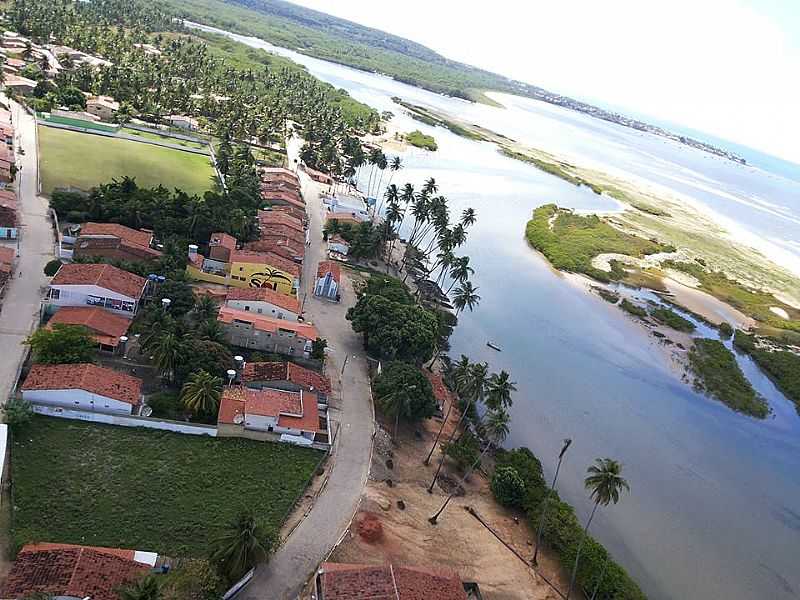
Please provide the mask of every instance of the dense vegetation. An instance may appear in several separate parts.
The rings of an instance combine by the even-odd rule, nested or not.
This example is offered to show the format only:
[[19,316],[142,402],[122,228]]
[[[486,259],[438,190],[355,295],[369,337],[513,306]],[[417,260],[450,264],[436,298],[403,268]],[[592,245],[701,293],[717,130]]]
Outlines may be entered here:
[[750,355],[753,359],[772,379],[780,390],[797,405],[798,412],[800,412],[800,355],[787,349],[774,348],[767,344],[759,344],[756,337],[737,330],[734,339],[734,345],[737,349]]
[[54,418],[37,417],[16,436],[12,449],[13,502],[15,507],[12,531],[14,546],[43,540],[118,548],[141,548],[176,557],[206,557],[211,542],[225,531],[226,524],[242,509],[253,509],[261,526],[270,531],[276,531],[318,465],[322,454],[314,450],[238,438],[211,438],[137,428],[100,425]]
[[528,242],[545,256],[555,268],[566,271],[583,273],[601,281],[624,278],[624,273],[619,269],[613,269],[610,273],[594,268],[590,262],[595,256],[606,253],[617,253],[637,257],[659,252],[665,249],[661,244],[625,233],[613,227],[595,215],[580,215],[565,209],[561,209],[553,203],[536,208],[533,212],[533,218],[527,223],[526,234]]
[[[478,141],[485,141],[490,139],[486,136],[472,130],[478,128],[478,125],[468,129],[440,115],[425,107],[405,101],[398,97],[393,97],[392,100],[399,105],[406,109],[412,118],[428,125],[444,127],[457,135]],[[497,137],[505,137],[500,134],[493,134]]]
[[693,322],[683,317],[667,307],[659,306],[650,308],[650,314],[654,319],[660,323],[678,331],[689,333],[693,332],[696,328]]
[[765,418],[770,410],[767,403],[754,389],[741,370],[733,353],[718,340],[710,339],[696,339],[689,353],[689,364],[696,377],[695,384],[696,389],[707,393],[736,411],[759,418]]
[[425,134],[418,130],[415,130],[405,135],[405,139],[410,145],[432,151],[437,151],[438,146],[433,136]]
[[394,361],[387,364],[373,382],[373,393],[377,403],[385,415],[393,417],[396,423],[401,420],[413,423],[432,416],[436,410],[436,403],[431,384],[418,367],[410,363],[399,361]]
[[[646,597],[637,585],[601,544],[592,537],[588,537],[582,550],[577,581],[584,589],[593,591],[598,582],[598,573],[606,573],[600,582],[596,598],[622,600],[642,600]],[[517,505],[527,513],[533,531],[538,528],[543,503],[548,487],[544,479],[540,461],[526,448],[519,448],[509,451],[499,451],[496,458],[497,470],[512,468],[524,483],[524,495]],[[570,505],[560,499],[557,492],[553,491],[548,501],[543,535],[546,543],[555,550],[564,568],[569,570],[573,565],[582,534],[582,527]],[[503,501],[512,499],[504,496]],[[504,488],[492,487],[498,491]]]
[[635,304],[625,297],[619,305],[621,309],[630,314],[637,317],[641,318],[645,318],[647,315],[647,311],[642,307]]

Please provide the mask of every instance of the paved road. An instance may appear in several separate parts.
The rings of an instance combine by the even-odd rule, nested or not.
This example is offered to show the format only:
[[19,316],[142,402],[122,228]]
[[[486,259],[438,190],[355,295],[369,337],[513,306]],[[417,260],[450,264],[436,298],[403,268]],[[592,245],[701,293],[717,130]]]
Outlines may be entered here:
[[[340,304],[315,298],[312,292],[317,263],[326,256],[322,238],[322,205],[317,184],[300,171],[303,194],[307,203],[311,244],[306,249],[303,271],[303,289],[306,295],[304,307],[307,319],[311,319],[329,345],[328,373],[337,389],[345,358],[349,356],[341,376],[340,399],[338,410],[332,411],[332,418],[340,423],[339,435],[335,445],[332,468],[327,486],[306,518],[296,529],[267,565],[258,569],[253,580],[241,596],[249,600],[294,600],[319,563],[325,558],[346,528],[356,508],[368,475],[374,422],[367,369],[361,337],[354,333],[345,317],[346,309],[356,302],[352,288],[346,281]],[[293,139],[288,148],[291,165],[299,150],[299,142]]]
[[37,183],[37,167],[36,128],[34,119],[13,102],[12,109],[18,147],[24,148],[25,154],[19,156],[18,165],[22,168],[17,176],[19,215],[22,233],[19,242],[19,256],[14,276],[7,286],[0,313],[0,347],[2,351],[0,362],[0,402],[4,403],[13,386],[18,367],[26,348],[22,343],[37,322],[42,293],[49,280],[43,275],[43,268],[47,261],[53,258],[54,246],[51,222],[47,215],[48,201],[38,196]]

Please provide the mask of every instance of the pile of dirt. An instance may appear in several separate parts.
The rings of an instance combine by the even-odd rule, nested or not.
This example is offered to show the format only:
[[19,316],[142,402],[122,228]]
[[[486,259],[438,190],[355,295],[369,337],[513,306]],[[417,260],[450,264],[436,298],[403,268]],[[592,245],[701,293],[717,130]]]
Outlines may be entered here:
[[361,512],[356,516],[357,529],[358,533],[362,540],[368,543],[374,543],[380,541],[383,536],[383,528],[380,520],[376,514],[369,512]]

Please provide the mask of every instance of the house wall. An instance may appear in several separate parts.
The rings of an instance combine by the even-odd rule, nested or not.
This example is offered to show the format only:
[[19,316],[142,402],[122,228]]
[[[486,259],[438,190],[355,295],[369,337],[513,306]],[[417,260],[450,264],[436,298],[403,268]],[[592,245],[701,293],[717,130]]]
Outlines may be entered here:
[[[51,285],[46,302],[51,306],[100,306],[115,314],[131,318],[135,315],[138,305],[136,299],[129,297],[95,285]],[[122,301],[121,308],[116,308],[106,304],[105,300]],[[52,298],[53,290],[58,290],[59,298]]]
[[286,294],[293,295],[295,290],[299,288],[299,280],[291,274],[266,264],[260,264],[235,262],[231,266],[231,280],[228,285],[241,288],[258,287],[269,287]]
[[91,114],[98,116],[101,120],[106,121],[111,120],[115,114],[115,111],[105,106],[91,102],[87,103],[86,111]]
[[293,334],[264,332],[254,329],[252,325],[234,322],[229,324],[223,323],[223,328],[229,343],[240,347],[299,356],[311,350],[311,340]]
[[131,404],[79,389],[65,389],[63,390],[22,390],[23,399],[27,400],[34,404],[42,404],[54,407],[58,407],[87,412],[99,412],[110,414],[131,415],[134,408]]
[[116,248],[80,248],[80,237],[73,250],[73,256],[78,257],[104,257],[122,260],[132,262],[143,262],[147,260],[140,255],[129,253],[120,247]]
[[268,302],[262,301],[240,300],[227,300],[226,305],[231,308],[252,312],[255,314],[262,314],[267,316],[296,322],[298,318],[297,314]]
[[195,424],[136,416],[118,415],[74,410],[53,406],[33,404],[33,410],[38,414],[49,416],[109,424],[130,427],[142,427],[150,429],[163,430],[192,435],[207,435],[215,438],[218,434],[215,426]]
[[186,268],[187,275],[192,279],[211,283],[215,283],[225,285],[229,285],[229,278],[205,272],[190,264]]

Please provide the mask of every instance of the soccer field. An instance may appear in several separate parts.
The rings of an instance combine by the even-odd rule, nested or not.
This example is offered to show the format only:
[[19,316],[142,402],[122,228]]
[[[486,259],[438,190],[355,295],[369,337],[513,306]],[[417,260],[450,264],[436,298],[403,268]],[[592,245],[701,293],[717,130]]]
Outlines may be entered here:
[[135,178],[139,187],[152,187],[160,184],[169,189],[178,188],[192,194],[200,194],[215,187],[216,180],[209,157],[153,145],[43,126],[39,126],[40,172],[42,183],[42,193],[49,195],[55,187],[71,187],[87,190],[97,185],[126,175]]

